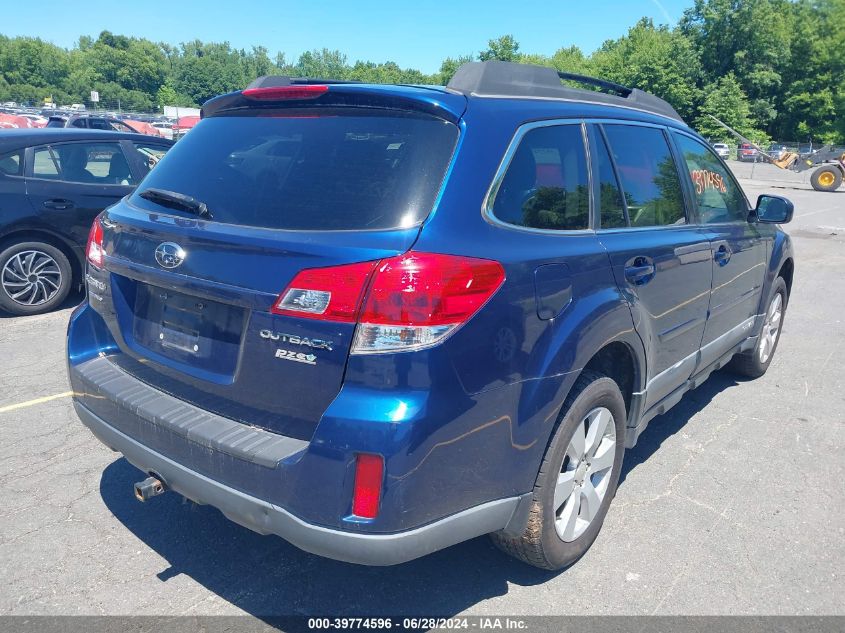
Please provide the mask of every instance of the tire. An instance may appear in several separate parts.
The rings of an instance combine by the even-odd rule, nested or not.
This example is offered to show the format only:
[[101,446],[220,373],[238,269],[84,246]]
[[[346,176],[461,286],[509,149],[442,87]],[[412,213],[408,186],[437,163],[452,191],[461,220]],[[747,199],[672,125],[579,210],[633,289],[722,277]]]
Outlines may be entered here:
[[34,241],[10,244],[0,252],[0,309],[18,316],[39,314],[53,310],[65,300],[69,293],[73,283],[71,265],[66,255],[60,250],[50,244]]
[[817,191],[832,192],[839,188],[843,180],[843,175],[841,170],[834,165],[826,165],[813,172],[810,178],[811,185]]
[[[752,350],[735,355],[729,364],[728,369],[734,373],[751,378],[757,378],[765,374],[774,356],[779,341],[788,300],[788,293],[785,281],[782,277],[777,277],[773,285],[771,292],[766,304],[766,314],[762,328],[759,334],[757,343]],[[774,315],[772,311],[776,306],[779,301],[779,313],[776,324],[772,322]],[[772,334],[772,325],[776,326],[776,331]]]
[[[617,487],[623,459],[626,412],[624,400],[616,381],[596,372],[585,370],[579,377],[563,407],[561,417],[545,454],[534,486],[532,503],[525,531],[517,538],[510,537],[501,531],[490,535],[494,543],[506,553],[532,566],[557,571],[576,562],[589,548],[597,537]],[[576,467],[571,455],[573,450],[570,445],[577,430],[583,433],[586,426],[586,446],[590,446],[590,429],[601,422],[594,416],[596,411],[606,411],[612,418],[605,418],[605,432],[589,464],[598,463],[600,455],[603,466],[612,458],[612,464],[605,470],[593,474],[583,466]],[[566,480],[560,489],[563,502],[555,502],[557,483],[562,474]],[[589,487],[599,495],[591,511],[588,494]],[[607,444],[609,432],[613,434],[615,444]],[[579,518],[582,514],[586,517],[592,516],[586,524]],[[576,516],[574,504],[577,500],[578,505],[577,518],[567,519]],[[567,495],[571,473],[571,493]],[[579,476],[584,484],[578,486]]]

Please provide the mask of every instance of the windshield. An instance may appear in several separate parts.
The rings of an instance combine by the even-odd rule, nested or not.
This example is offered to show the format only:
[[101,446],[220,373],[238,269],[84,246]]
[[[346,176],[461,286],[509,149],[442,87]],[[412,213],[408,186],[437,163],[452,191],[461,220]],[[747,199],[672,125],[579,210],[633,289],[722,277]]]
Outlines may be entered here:
[[155,202],[138,195],[149,188],[178,192],[205,203],[213,212],[214,222],[293,230],[360,230],[411,227],[423,221],[434,204],[457,141],[458,127],[438,118],[399,111],[368,108],[341,108],[329,110],[259,111],[205,118],[170,150],[132,198],[133,204],[149,210],[162,210]]

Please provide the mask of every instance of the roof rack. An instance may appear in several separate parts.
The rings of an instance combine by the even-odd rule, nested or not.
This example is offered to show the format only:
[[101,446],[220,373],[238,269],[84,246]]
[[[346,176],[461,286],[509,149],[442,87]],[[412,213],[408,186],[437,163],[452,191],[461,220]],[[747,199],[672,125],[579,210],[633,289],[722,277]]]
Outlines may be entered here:
[[[550,67],[499,61],[468,62],[460,66],[446,88],[468,95],[508,97],[523,97],[544,98],[597,103],[610,105],[623,106],[664,116],[683,122],[682,118],[669,103],[650,93],[604,80],[576,74],[559,72]],[[569,81],[597,88],[601,91],[572,88],[561,81]]]

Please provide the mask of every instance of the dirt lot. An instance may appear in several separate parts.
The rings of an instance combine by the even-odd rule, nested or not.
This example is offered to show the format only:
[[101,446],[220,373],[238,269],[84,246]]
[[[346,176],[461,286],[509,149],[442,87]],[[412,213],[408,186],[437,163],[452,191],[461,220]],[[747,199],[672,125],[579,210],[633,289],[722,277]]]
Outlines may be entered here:
[[70,307],[46,316],[0,319],[0,429],[0,477],[4,497],[0,512],[0,614],[356,614],[845,614],[845,378],[845,193],[816,193],[800,177],[785,183],[770,166],[733,163],[751,198],[766,190],[793,198],[797,217],[788,228],[794,238],[797,260],[794,287],[777,356],[765,378],[745,383],[721,371],[664,417],[654,420],[636,448],[626,455],[624,478],[597,543],[579,563],[563,573],[540,572],[504,557],[483,537],[396,568],[363,568],[303,554],[277,537],[260,537],[230,522],[212,508],[192,506],[171,493],[141,506],[132,496],[132,485],[141,474],[94,439],[73,415],[64,365],[64,333]]

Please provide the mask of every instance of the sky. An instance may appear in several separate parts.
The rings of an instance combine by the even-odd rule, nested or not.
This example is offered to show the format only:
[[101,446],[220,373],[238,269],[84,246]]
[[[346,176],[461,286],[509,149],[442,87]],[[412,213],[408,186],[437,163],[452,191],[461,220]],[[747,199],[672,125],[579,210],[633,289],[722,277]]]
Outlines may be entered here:
[[[59,0],[39,0],[37,11],[1,10],[0,33],[9,36],[36,36],[64,47],[72,47],[80,35],[97,36],[101,30],[174,44],[195,39],[206,41],[228,41],[236,48],[267,47],[272,56],[281,51],[293,63],[303,51],[326,48],[341,50],[352,64],[358,59],[378,62],[393,61],[405,68],[415,68],[426,73],[436,72],[445,57],[477,53],[487,48],[488,39],[511,33],[519,43],[521,52],[551,54],[560,47],[576,45],[589,54],[606,40],[622,36],[641,16],[651,17],[656,24],[674,24],[693,0],[461,0],[444,1],[306,0],[291,2],[280,0],[146,0],[142,2],[116,3],[112,0],[86,0],[82,3]],[[0,0],[1,6],[12,0]]]

